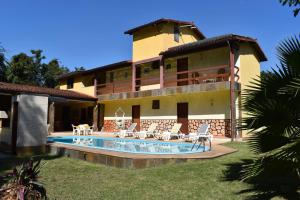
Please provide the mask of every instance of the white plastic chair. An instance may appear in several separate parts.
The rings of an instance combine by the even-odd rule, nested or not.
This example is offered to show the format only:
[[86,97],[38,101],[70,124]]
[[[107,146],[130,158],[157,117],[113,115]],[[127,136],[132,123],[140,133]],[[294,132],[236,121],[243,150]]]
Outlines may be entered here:
[[74,135],[79,135],[79,127],[72,124],[73,134]]

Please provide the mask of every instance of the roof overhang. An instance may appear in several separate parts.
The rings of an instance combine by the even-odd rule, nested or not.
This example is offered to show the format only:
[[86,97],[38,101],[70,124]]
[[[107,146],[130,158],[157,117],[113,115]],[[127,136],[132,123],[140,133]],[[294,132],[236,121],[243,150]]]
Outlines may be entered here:
[[92,101],[97,101],[97,98],[92,96],[77,92],[68,90],[63,90],[52,88],[48,88],[19,84],[14,84],[10,83],[0,82],[0,93],[5,94],[15,95],[22,94],[29,94],[42,96],[57,97],[73,100]]
[[164,56],[164,58],[173,57],[180,55],[191,53],[199,51],[217,48],[222,47],[228,45],[228,42],[235,42],[239,43],[246,42],[252,45],[255,50],[256,50],[258,57],[260,61],[267,61],[267,58],[256,40],[252,38],[238,35],[230,34],[226,35],[223,35],[202,40],[170,48],[169,49],[165,51],[160,53],[160,55]]
[[136,27],[128,30],[123,33],[126,34],[132,35],[136,32],[144,28],[148,27],[155,26],[162,23],[172,23],[180,25],[189,25],[194,28],[192,29],[195,33],[200,39],[204,39],[205,38],[204,34],[200,31],[194,23],[189,21],[183,21],[171,19],[162,18],[142,25]]

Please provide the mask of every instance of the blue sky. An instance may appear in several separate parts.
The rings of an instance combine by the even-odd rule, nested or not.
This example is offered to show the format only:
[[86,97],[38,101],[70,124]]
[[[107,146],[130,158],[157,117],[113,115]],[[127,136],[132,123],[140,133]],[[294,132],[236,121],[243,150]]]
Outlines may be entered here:
[[101,1],[97,0],[28,0],[24,1],[16,0],[1,0],[1,6],[0,17],[1,21],[0,38],[1,45],[6,48],[8,57],[21,52],[29,53],[30,49],[42,49],[48,60],[55,58],[59,59],[63,65],[68,67],[72,70],[77,66],[83,66],[87,69],[123,60],[131,59],[131,37],[123,34],[126,30],[159,18],[171,18],[195,22],[199,29],[208,37],[229,33],[240,34],[257,38],[269,60],[261,64],[261,69],[263,70],[275,65],[277,61],[275,48],[279,41],[295,34],[299,34],[300,16],[294,18],[290,8],[281,6],[277,0],[232,0],[212,1],[196,0],[192,1],[186,0],[149,0],[145,1],[139,0],[118,0]]

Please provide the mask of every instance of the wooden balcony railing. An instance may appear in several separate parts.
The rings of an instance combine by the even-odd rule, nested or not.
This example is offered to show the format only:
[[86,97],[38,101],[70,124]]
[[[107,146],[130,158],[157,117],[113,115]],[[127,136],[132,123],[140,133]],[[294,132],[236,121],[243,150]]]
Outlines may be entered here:
[[224,65],[224,66],[209,67],[207,68],[197,69],[178,72],[169,72],[171,73],[166,72],[164,75],[164,87],[169,87],[187,85],[201,84],[204,83],[216,82],[229,81],[230,71],[228,66]]
[[114,93],[127,92],[131,91],[132,80],[130,79],[131,80],[127,80],[115,81],[111,83],[102,84],[98,84],[96,90],[97,88],[97,95],[109,94]]
[[[164,72],[163,85],[164,88],[169,87],[188,85],[193,85],[197,84],[210,83],[216,82],[229,81],[230,71],[229,67],[227,65],[218,66],[203,68],[177,72],[170,72],[166,71]],[[97,91],[97,95],[110,94],[114,93],[127,92],[132,92],[132,79],[129,80],[115,81],[111,83],[102,84],[98,84],[96,89]],[[137,91],[141,90],[141,87],[151,85],[160,84],[160,77],[158,73],[156,76],[144,77],[135,79],[135,90]]]

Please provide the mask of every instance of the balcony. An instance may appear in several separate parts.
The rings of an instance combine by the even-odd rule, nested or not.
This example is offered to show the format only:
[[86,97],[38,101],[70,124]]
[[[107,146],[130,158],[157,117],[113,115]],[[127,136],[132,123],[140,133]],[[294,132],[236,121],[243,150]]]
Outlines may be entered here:
[[[230,70],[227,64],[222,66],[218,66],[203,68],[197,68],[185,71],[180,71],[180,72],[169,70],[164,70],[163,75],[164,76],[160,76],[159,69],[157,74],[150,76],[146,76],[139,78],[135,78],[135,80],[129,80],[115,81],[111,83],[102,84],[98,84],[96,89],[98,98],[102,100],[126,98],[132,98],[136,97],[152,95],[152,96],[167,95],[173,91],[186,93],[187,92],[192,92],[223,89],[228,89],[229,85]],[[133,83],[135,84],[135,87],[132,87]]]

